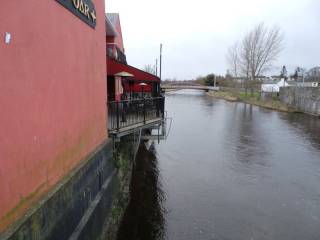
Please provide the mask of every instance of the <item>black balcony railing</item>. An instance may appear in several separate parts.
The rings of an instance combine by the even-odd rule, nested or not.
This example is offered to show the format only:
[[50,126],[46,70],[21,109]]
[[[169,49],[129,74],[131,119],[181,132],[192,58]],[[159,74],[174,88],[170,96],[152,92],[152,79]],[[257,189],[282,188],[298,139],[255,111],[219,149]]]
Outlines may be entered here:
[[124,128],[138,126],[136,125],[143,126],[144,124],[148,124],[154,120],[160,120],[164,118],[164,109],[165,97],[157,97],[155,98],[147,98],[130,100],[118,101],[113,101],[108,103],[108,131],[119,131]]

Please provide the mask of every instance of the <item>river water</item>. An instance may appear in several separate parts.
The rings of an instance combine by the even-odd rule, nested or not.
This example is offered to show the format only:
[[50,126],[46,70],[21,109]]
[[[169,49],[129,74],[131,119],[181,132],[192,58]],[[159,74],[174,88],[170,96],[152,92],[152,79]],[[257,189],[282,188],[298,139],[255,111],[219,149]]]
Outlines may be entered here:
[[302,114],[289,114],[272,111],[242,103],[233,103],[212,98],[199,91],[180,91],[166,94],[166,109],[173,120],[172,127],[168,139],[152,146],[148,152],[142,145],[138,152],[131,188],[131,200],[118,234],[118,239],[149,240],[157,239],[190,240],[250,240],[279,239],[283,240],[320,239],[320,119]]

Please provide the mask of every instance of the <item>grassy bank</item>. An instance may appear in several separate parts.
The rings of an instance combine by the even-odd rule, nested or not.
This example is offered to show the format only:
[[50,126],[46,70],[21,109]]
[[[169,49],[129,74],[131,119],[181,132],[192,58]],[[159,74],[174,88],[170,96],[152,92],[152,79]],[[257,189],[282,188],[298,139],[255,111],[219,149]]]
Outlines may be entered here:
[[221,91],[217,92],[213,91],[211,91],[207,93],[207,95],[220,99],[224,99],[228,101],[236,102],[242,102],[262,107],[269,109],[286,112],[297,112],[297,110],[287,106],[286,104],[282,102],[276,97],[273,98],[268,100],[262,100],[259,93],[252,93],[254,94],[249,93],[245,94],[244,92],[235,92]]

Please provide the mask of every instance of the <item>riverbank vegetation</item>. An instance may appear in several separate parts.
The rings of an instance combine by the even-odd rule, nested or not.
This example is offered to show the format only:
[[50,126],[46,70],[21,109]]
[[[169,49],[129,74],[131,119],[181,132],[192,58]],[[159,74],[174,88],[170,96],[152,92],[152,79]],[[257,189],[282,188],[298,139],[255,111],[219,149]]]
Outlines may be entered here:
[[247,92],[237,91],[223,90],[221,91],[211,91],[206,94],[210,96],[219,99],[224,99],[228,101],[237,102],[242,102],[262,107],[274,110],[286,112],[298,112],[297,109],[292,108],[285,104],[286,103],[281,102],[277,96],[273,96],[265,98],[262,98],[261,93],[259,92],[245,93]]

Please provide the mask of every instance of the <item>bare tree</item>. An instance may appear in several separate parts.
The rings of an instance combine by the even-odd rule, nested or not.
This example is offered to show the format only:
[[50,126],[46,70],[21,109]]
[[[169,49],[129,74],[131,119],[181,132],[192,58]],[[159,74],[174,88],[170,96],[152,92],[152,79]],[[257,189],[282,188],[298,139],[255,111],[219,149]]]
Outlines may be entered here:
[[143,69],[144,71],[149,73],[155,75],[156,71],[155,72],[155,67],[150,64],[146,64],[148,65],[145,65]]
[[229,66],[229,72],[232,77],[238,77],[239,70],[240,64],[239,52],[239,48],[238,43],[236,43],[228,49],[227,58],[227,62]]
[[250,55],[251,57],[250,50],[250,45],[247,38],[244,38],[242,42],[242,45],[239,51],[240,51],[239,56],[240,56],[239,65],[239,70],[241,74],[242,77],[244,77],[244,84],[246,95],[247,93],[247,91],[249,83],[248,83],[250,79]]
[[243,40],[241,48],[241,60],[242,70],[250,80],[256,80],[256,77],[259,76],[268,70],[269,70],[272,64],[277,58],[282,50],[283,36],[279,27],[275,26],[271,28],[266,27],[262,22],[251,31],[247,34]]
[[235,76],[242,76],[245,80],[245,87],[247,91],[247,89],[250,82],[254,83],[258,76],[260,76],[268,70],[269,70],[273,63],[277,58],[282,50],[283,36],[279,27],[275,26],[271,28],[266,27],[264,23],[261,23],[256,26],[249,32],[248,32],[240,43],[237,43],[228,50],[227,57],[228,62],[231,72]]

